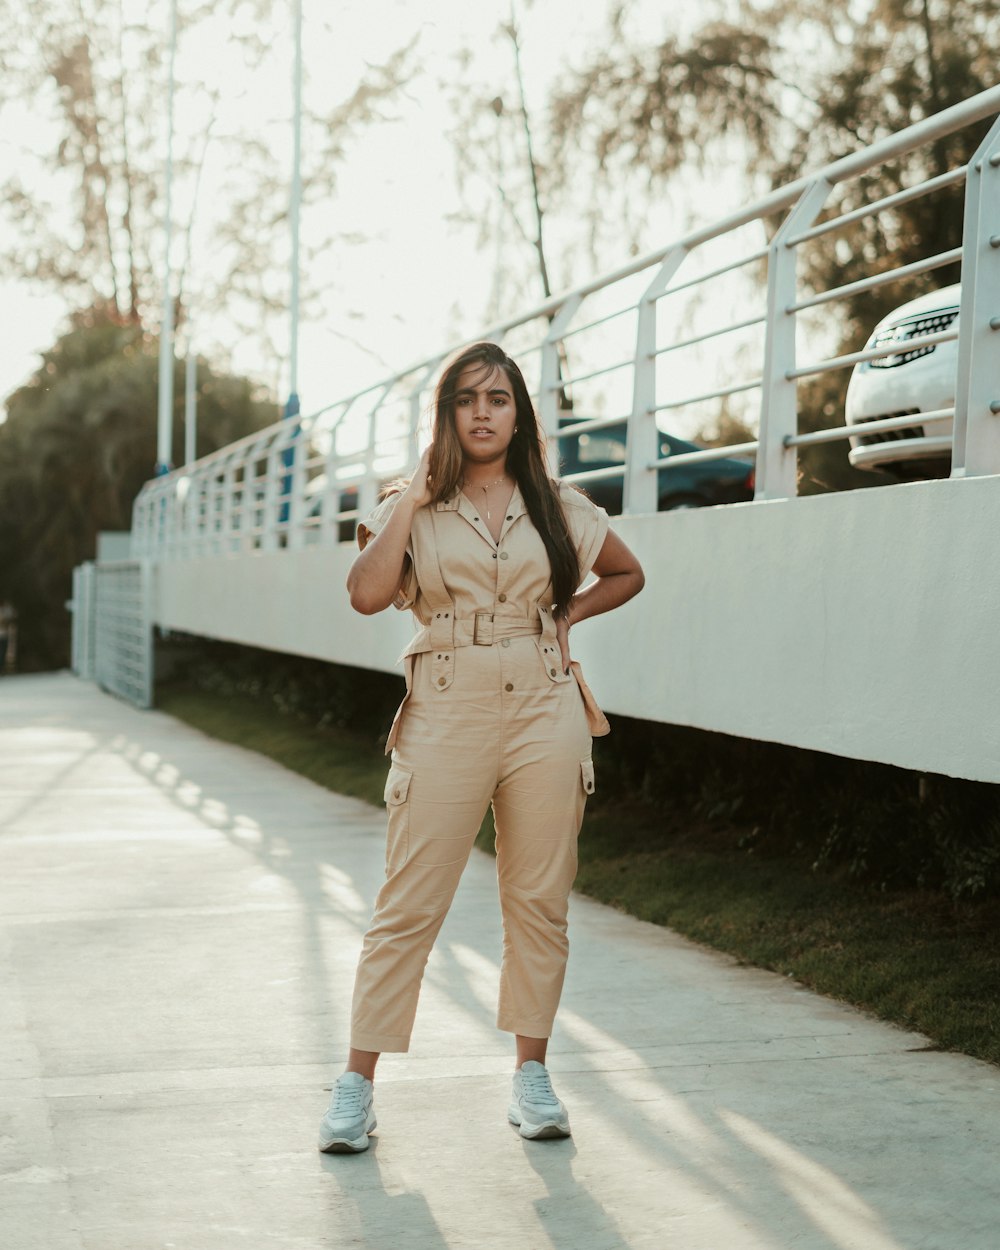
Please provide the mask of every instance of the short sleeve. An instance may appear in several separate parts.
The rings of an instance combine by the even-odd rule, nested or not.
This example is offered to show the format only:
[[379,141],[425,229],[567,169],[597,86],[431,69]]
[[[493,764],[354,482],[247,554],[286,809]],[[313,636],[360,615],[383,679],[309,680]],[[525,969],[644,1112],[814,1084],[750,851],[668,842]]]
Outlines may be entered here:
[[569,484],[560,483],[560,496],[572,540],[576,549],[580,568],[581,583],[589,575],[605,541],[609,525],[609,518],[607,512]]
[[[401,496],[400,491],[394,491],[378,503],[365,520],[359,523],[357,529],[358,548],[363,551],[369,540],[380,532],[390,517]],[[412,607],[417,597],[418,587],[414,566],[412,546],[409,540],[406,547],[407,557],[405,570],[399,591],[392,605],[401,611]]]

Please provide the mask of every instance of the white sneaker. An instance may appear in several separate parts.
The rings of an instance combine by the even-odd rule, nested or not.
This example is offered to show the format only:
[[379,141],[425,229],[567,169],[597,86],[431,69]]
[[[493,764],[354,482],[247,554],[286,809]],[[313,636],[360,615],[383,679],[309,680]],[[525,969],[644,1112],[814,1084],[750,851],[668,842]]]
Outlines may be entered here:
[[531,1139],[567,1137],[571,1132],[566,1108],[554,1093],[549,1074],[544,1065],[535,1061],[528,1061],[514,1073],[511,1100],[508,1111],[508,1118],[511,1123],[517,1125],[521,1136]]
[[368,1135],[376,1128],[377,1123],[373,1107],[373,1083],[357,1072],[346,1072],[335,1082],[329,1107],[321,1123],[319,1135],[319,1150],[325,1152],[361,1152],[369,1147]]

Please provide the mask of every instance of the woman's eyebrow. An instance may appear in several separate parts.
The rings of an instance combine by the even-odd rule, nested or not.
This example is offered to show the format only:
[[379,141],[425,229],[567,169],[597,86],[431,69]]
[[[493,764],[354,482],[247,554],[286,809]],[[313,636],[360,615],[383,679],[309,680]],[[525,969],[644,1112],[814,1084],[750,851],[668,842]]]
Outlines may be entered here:
[[[485,392],[488,396],[498,395],[510,398],[512,393],[503,387],[494,387]],[[476,388],[466,387],[456,391],[455,396],[456,398],[467,395],[475,396],[479,392]]]

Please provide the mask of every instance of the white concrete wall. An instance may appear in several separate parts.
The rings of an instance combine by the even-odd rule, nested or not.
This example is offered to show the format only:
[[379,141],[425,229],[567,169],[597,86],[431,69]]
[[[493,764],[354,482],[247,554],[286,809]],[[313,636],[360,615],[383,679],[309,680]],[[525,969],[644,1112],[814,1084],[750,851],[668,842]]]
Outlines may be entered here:
[[[919,483],[834,495],[617,519],[614,526],[640,557],[648,574],[642,596],[612,615],[582,624],[573,633],[573,647],[602,706],[613,712],[1000,783],[1000,582],[995,524],[1000,514],[1000,477]],[[162,564],[153,619],[170,628],[389,671],[410,634],[409,615],[390,610],[373,619],[352,613],[342,586],[354,549],[345,547]]]

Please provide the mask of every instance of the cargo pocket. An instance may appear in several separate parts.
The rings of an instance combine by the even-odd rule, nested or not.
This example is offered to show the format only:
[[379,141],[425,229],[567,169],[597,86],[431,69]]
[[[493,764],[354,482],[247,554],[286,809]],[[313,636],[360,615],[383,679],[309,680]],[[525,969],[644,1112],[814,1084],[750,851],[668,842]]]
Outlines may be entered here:
[[409,824],[409,790],[413,773],[394,765],[390,768],[384,791],[384,799],[387,809],[386,873],[388,877],[400,869],[405,862],[408,850]]
[[587,796],[592,795],[595,791],[595,774],[594,765],[592,759],[581,761],[581,778],[584,791]]

